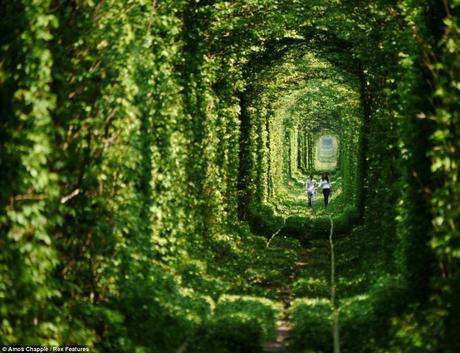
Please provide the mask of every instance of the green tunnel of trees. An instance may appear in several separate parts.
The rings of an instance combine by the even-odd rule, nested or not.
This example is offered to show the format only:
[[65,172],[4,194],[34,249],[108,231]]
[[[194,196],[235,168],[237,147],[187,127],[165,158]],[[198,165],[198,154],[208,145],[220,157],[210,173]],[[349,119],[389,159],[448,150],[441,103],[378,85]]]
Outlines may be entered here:
[[[300,245],[312,249],[312,261],[324,251],[315,241],[326,237],[329,222],[319,200],[317,214],[307,208],[304,185],[307,174],[328,171],[335,183],[330,209],[340,237],[339,292],[343,352],[460,352],[460,174],[460,2],[454,1],[372,0],[240,0],[232,1],[210,0],[3,0],[0,6],[0,345],[87,345],[94,352],[175,352],[208,353],[262,352],[262,344],[270,339],[282,305],[273,289],[292,271],[293,255]],[[322,280],[304,278],[306,293],[299,283],[298,300],[290,313],[293,323],[292,351],[331,352],[328,304],[321,298]],[[334,136],[337,144],[336,159],[329,167],[318,159],[319,140],[323,135]],[[265,240],[281,232],[268,248]]]
[[[340,181],[334,188],[335,201],[330,209],[339,216],[356,214],[361,176],[361,151],[363,116],[360,93],[359,64],[349,53],[340,48],[311,40],[309,45],[295,43],[300,39],[294,39],[294,43],[282,44],[270,52],[270,57],[249,81],[257,83],[246,95],[252,98],[245,108],[245,116],[249,121],[250,130],[245,134],[246,145],[244,150],[250,161],[242,160],[243,165],[251,165],[242,174],[247,186],[245,199],[252,200],[248,211],[253,231],[268,233],[287,224],[285,233],[311,236],[311,233],[318,233],[319,229],[306,229],[309,225],[318,224],[316,214],[311,214],[306,207],[305,182],[309,174],[315,174],[319,182],[319,173],[330,172],[333,179]],[[337,155],[328,163],[318,158],[320,141],[323,135],[335,140]],[[251,191],[250,184],[255,184],[255,189]]]

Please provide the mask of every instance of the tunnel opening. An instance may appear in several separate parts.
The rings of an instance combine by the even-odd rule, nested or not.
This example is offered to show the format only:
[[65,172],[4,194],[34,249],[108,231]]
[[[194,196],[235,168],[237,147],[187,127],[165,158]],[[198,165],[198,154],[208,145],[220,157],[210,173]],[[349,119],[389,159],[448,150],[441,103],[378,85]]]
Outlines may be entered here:
[[[243,207],[252,230],[259,234],[269,235],[278,232],[304,238],[326,236],[326,212],[331,212],[343,233],[359,219],[359,189],[362,185],[361,174],[361,146],[364,116],[359,71],[359,66],[347,52],[304,43],[296,43],[280,48],[279,56],[258,66],[249,80],[252,84],[243,101],[243,118],[247,141],[241,163],[245,168],[240,178],[247,178],[239,184],[246,189],[239,191],[245,195]],[[305,184],[311,174],[318,183],[326,172],[332,183],[332,197],[327,209],[323,206],[323,198],[320,187],[316,191],[316,202],[309,208]]]

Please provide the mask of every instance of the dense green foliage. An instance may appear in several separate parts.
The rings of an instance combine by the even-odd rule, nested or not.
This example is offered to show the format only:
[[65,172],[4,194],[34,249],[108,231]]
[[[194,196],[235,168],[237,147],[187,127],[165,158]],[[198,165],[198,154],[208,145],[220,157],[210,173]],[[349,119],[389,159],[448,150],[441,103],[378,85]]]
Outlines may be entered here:
[[[96,352],[257,352],[271,336],[281,311],[280,293],[295,265],[300,241],[311,250],[308,264],[292,285],[295,300],[289,312],[295,326],[292,332],[292,349],[326,351],[331,348],[327,273],[329,264],[325,236],[330,223],[319,196],[314,210],[307,208],[304,184],[307,174],[328,171],[334,184],[330,208],[340,240],[337,245],[338,292],[344,352],[433,352],[454,353],[460,351],[460,186],[459,182],[460,120],[460,5],[458,1],[239,0],[231,2],[218,0],[100,0],[3,0],[0,7],[0,344],[88,345]],[[319,161],[318,141],[325,133],[337,138],[338,156],[336,168]]]

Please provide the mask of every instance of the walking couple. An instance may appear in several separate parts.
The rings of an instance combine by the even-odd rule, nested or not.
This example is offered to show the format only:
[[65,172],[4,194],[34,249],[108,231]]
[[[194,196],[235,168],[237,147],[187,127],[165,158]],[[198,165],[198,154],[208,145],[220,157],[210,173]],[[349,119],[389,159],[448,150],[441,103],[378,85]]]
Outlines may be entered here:
[[[316,200],[316,189],[318,185],[312,174],[306,182],[306,186],[308,198],[308,206],[313,207]],[[321,181],[319,185],[322,189],[324,200],[325,207],[327,207],[329,202],[329,198],[331,194],[331,185],[328,174],[324,173],[321,177]]]

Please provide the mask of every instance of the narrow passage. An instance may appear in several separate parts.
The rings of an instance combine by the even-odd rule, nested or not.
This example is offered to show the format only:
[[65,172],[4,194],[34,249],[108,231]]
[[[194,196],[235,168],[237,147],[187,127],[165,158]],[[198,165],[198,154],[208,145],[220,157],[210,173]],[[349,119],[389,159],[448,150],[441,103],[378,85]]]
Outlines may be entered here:
[[[283,305],[283,310],[282,319],[277,322],[276,336],[273,341],[266,344],[264,348],[264,353],[290,353],[289,345],[290,337],[294,328],[294,324],[292,318],[293,313],[296,309],[292,308],[292,304],[297,297],[297,302],[304,300],[311,296],[319,298],[322,297],[329,302],[330,307],[332,335],[331,341],[334,353],[340,353],[339,316],[339,312],[338,303],[336,299],[336,267],[334,237],[334,226],[332,217],[329,216],[330,223],[329,236],[328,241],[324,240],[316,240],[312,242],[312,248],[301,248],[298,253],[294,268],[285,285],[277,289],[280,300]],[[330,275],[328,290],[324,289],[326,282],[326,274],[329,267]],[[327,315],[323,315],[322,321],[329,322]]]
[[288,353],[287,347],[288,343],[289,334],[292,328],[292,322],[289,316],[289,311],[294,296],[293,293],[292,286],[299,277],[301,270],[306,266],[306,259],[309,253],[309,249],[303,248],[299,251],[297,262],[296,260],[294,269],[292,273],[289,277],[289,281],[286,287],[282,287],[278,289],[283,305],[283,318],[277,323],[276,338],[265,346],[265,353]]

